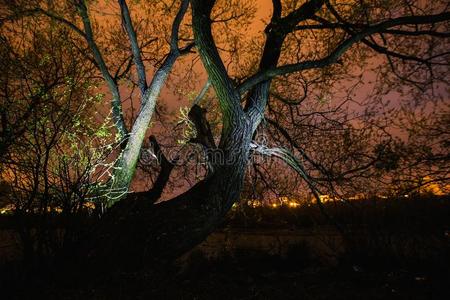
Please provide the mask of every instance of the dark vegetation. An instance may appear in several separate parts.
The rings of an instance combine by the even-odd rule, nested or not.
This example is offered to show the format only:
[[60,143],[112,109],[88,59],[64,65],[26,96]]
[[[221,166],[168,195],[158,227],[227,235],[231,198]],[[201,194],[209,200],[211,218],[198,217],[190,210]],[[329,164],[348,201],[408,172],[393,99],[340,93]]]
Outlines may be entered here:
[[[323,204],[334,220],[344,227],[359,228],[363,226],[377,228],[381,230],[400,230],[408,229],[418,233],[439,228],[443,231],[449,224],[450,207],[449,196],[421,195],[416,194],[408,197],[399,196],[384,199],[375,197],[352,201],[330,201]],[[300,228],[330,225],[330,221],[322,213],[317,205],[310,203],[297,208],[291,208],[287,205],[274,208],[269,206],[253,207],[243,204],[232,210],[223,226],[250,228]]]
[[[296,208],[280,207],[276,208],[264,207],[250,208],[245,203],[233,209],[218,231],[237,235],[251,231],[260,233],[289,231],[294,232],[306,232],[314,238],[321,240],[331,249],[332,261],[318,254],[309,240],[295,241],[287,246],[283,254],[270,252],[256,247],[241,247],[237,245],[213,257],[202,251],[200,246],[181,258],[175,263],[160,269],[146,269],[116,272],[99,271],[92,273],[87,269],[69,272],[63,268],[54,268],[54,262],[61,258],[38,257],[32,267],[22,259],[2,263],[1,272],[2,293],[12,298],[27,299],[35,295],[53,299],[138,299],[142,298],[161,299],[297,299],[300,295],[308,299],[384,299],[388,298],[405,299],[444,299],[449,281],[450,247],[449,239],[450,225],[450,200],[448,196],[416,195],[408,198],[370,199],[350,202],[329,202],[325,204],[326,210],[344,230],[343,234],[337,230],[315,205],[306,205]],[[10,216],[1,218],[3,232],[14,219]],[[327,242],[332,234],[342,237],[337,246]],[[61,231],[63,223],[55,226],[54,231]],[[223,245],[214,245],[219,248]]]

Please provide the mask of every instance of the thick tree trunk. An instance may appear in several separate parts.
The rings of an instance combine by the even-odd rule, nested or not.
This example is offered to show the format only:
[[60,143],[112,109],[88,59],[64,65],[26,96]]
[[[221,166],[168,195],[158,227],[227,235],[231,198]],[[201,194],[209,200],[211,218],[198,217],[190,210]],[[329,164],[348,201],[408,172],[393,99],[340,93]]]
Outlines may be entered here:
[[[193,26],[196,46],[199,50],[201,58],[217,95],[222,113],[223,121],[221,140],[217,149],[223,155],[214,158],[222,160],[211,162],[214,167],[207,177],[188,191],[173,199],[159,204],[154,204],[155,199],[151,199],[151,193],[136,193],[116,203],[93,230],[87,241],[83,243],[81,252],[88,255],[90,264],[100,263],[104,266],[121,268],[126,267],[138,267],[175,258],[186,252],[205,239],[222,221],[234,202],[238,201],[246,169],[252,136],[262,115],[262,110],[247,114],[241,107],[240,96],[229,77],[217,51],[211,33],[211,22],[209,16],[215,1],[191,1],[193,14]],[[131,180],[132,172],[118,177],[121,182]],[[267,92],[256,96],[267,97]],[[206,126],[201,132],[208,132]]]
[[135,193],[115,204],[83,243],[81,253],[88,256],[89,264],[99,264],[114,268],[136,268],[147,265],[152,265],[156,262],[169,261],[183,254],[205,239],[222,221],[234,202],[238,200],[242,186],[249,152],[249,147],[252,134],[252,126],[245,116],[231,133],[223,147],[223,161],[217,164],[213,173],[188,191],[171,200],[156,204],[149,193]]

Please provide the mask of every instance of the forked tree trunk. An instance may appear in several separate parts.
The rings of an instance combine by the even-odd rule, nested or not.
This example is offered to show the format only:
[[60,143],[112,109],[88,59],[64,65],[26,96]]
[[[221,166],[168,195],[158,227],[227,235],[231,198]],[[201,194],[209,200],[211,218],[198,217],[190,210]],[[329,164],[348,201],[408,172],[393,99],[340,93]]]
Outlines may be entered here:
[[[175,258],[192,248],[206,238],[222,221],[234,202],[239,200],[248,159],[251,140],[262,115],[262,110],[256,110],[252,113],[246,113],[241,106],[241,97],[228,75],[213,41],[210,16],[215,1],[191,0],[195,43],[200,52],[200,56],[217,95],[222,113],[223,128],[220,143],[217,150],[221,153],[221,161],[212,161],[212,172],[204,179],[188,191],[173,199],[159,204],[154,204],[155,199],[151,199],[151,193],[136,193],[116,203],[90,234],[89,238],[82,244],[81,253],[88,254],[88,263],[101,263],[105,266],[122,268],[127,267],[137,267]],[[263,93],[254,95],[259,98],[267,96],[267,83],[262,89]]]
[[114,268],[134,268],[174,259],[191,249],[205,239],[220,224],[231,207],[238,199],[242,187],[252,133],[252,127],[247,117],[243,117],[226,139],[227,142],[223,145],[223,160],[217,163],[213,173],[188,191],[171,200],[157,204],[153,204],[155,199],[151,199],[149,193],[135,193],[114,205],[82,244],[81,252],[84,258],[87,254],[89,264],[99,264]]

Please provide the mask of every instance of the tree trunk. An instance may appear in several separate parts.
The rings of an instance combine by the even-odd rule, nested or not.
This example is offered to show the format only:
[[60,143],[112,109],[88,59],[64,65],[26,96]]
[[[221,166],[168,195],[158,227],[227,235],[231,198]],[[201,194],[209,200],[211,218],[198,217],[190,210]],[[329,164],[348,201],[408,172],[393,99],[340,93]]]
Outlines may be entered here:
[[152,265],[157,262],[169,261],[180,256],[204,240],[222,221],[234,202],[239,200],[249,153],[249,147],[252,135],[252,126],[247,117],[243,117],[225,140],[222,160],[217,166],[212,174],[197,184],[188,191],[171,200],[156,204],[152,204],[156,201],[146,192],[130,194],[127,198],[116,203],[93,230],[82,245],[81,251],[84,257],[88,255],[89,264],[99,264],[117,269],[130,268]]
[[[205,239],[222,221],[234,202],[239,200],[248,159],[252,136],[262,115],[261,110],[248,114],[241,108],[240,95],[229,77],[214,43],[211,31],[210,14],[215,2],[214,0],[207,1],[191,0],[195,42],[206,70],[217,95],[222,113],[223,128],[218,149],[222,157],[215,157],[216,161],[211,162],[214,167],[207,177],[188,191],[173,199],[159,204],[154,204],[155,200],[150,198],[151,193],[136,193],[116,203],[93,230],[89,238],[83,243],[81,253],[87,253],[89,264],[102,263],[103,266],[121,268],[153,265],[157,262],[171,260],[183,254]],[[131,176],[119,176],[119,181],[128,181]],[[257,96],[267,96],[266,92]]]

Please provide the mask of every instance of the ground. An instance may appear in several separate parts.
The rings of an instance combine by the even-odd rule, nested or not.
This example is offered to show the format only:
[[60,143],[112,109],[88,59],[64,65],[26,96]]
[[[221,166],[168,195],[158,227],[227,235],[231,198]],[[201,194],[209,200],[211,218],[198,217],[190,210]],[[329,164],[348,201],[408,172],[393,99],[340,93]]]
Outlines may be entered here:
[[[202,244],[175,262],[157,270],[153,267],[142,270],[109,272],[97,269],[94,275],[83,269],[78,273],[70,275],[41,260],[32,267],[19,259],[2,262],[0,270],[0,288],[2,299],[209,299],[424,299],[450,299],[450,218],[450,202],[448,197],[434,198],[421,198],[413,200],[397,199],[361,202],[351,206],[331,204],[326,208],[346,230],[350,230],[344,237],[324,219],[316,207],[310,206],[296,209],[246,208],[232,212],[219,230],[214,233]],[[5,237],[13,238],[12,226],[4,226],[1,237],[6,246]],[[3,258],[15,252],[3,247],[1,253]]]

